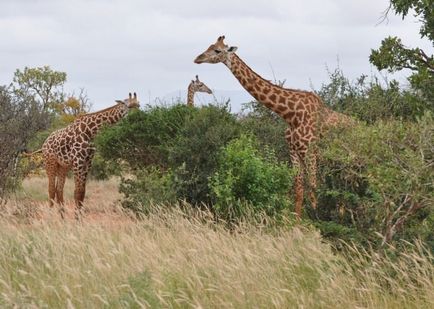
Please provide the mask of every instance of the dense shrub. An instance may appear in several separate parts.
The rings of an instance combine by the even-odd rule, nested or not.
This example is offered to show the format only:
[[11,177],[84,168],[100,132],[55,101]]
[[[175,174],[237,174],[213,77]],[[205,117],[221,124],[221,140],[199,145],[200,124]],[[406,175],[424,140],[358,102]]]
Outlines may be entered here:
[[320,170],[319,207],[317,215],[321,221],[332,222],[353,229],[358,238],[362,233],[365,239],[379,244],[400,238],[411,241],[416,237],[422,237],[432,242],[434,234],[433,216],[434,194],[434,157],[432,145],[434,145],[434,123],[432,114],[426,114],[418,122],[380,121],[370,126],[359,124],[350,129],[332,131],[320,143],[321,148],[319,164]]
[[176,195],[176,191],[174,187],[172,175],[170,172],[166,172],[154,167],[150,167],[135,171],[135,175],[122,179],[120,187],[120,192],[124,194],[125,197],[122,203],[124,207],[138,214],[147,214],[153,204],[169,204],[173,203],[177,200]]
[[114,126],[108,127],[97,136],[95,141],[103,159],[114,161],[122,160],[127,163],[133,168],[142,168],[151,165],[156,165],[164,167],[168,167],[169,149],[171,144],[178,134],[180,129],[184,127],[184,122],[191,116],[196,113],[196,109],[188,107],[184,105],[175,105],[170,107],[166,106],[153,107],[149,106],[143,111],[139,110],[131,112],[129,115]]
[[371,123],[381,119],[397,119],[414,120],[421,116],[427,111],[434,112],[434,106],[433,102],[428,101],[418,92],[411,89],[403,89],[396,80],[380,82],[378,78],[374,76],[370,78],[364,74],[354,82],[349,81],[339,68],[329,74],[330,81],[322,86],[317,92],[327,105],[338,111],[351,115],[366,122]]
[[289,148],[285,138],[285,131],[288,127],[285,121],[275,113],[265,107],[260,103],[256,101],[253,101],[248,103],[244,104],[244,114],[242,114],[239,120],[243,131],[248,134],[253,134],[256,138],[261,149],[271,148],[275,154],[280,161],[290,162]]
[[34,136],[37,131],[46,128],[49,124],[49,116],[35,100],[33,97],[24,94],[18,95],[12,92],[7,87],[0,87],[0,199],[4,197],[8,191],[14,189],[20,178],[20,174],[18,162],[19,154],[26,149],[27,144]]
[[[240,134],[240,128],[235,116],[230,113],[226,106],[206,106],[199,108],[188,107],[183,104],[163,107],[149,107],[143,111],[132,113],[117,125],[104,129],[96,140],[100,153],[105,160],[121,163],[119,167],[125,168],[127,172],[136,176],[135,180],[128,180],[128,186],[132,186],[135,181],[141,182],[144,168],[159,166],[162,171],[170,169],[172,174],[171,178],[176,188],[176,195],[178,199],[182,199],[197,205],[210,202],[210,190],[208,184],[208,179],[214,172],[217,166],[217,154],[221,147]],[[129,199],[138,201],[146,199],[150,195],[146,193],[141,197],[138,189],[136,194],[130,194]]]
[[180,130],[169,150],[168,164],[174,172],[175,180],[178,193],[178,197],[184,199],[193,204],[210,203],[209,177],[213,175],[218,166],[218,156],[219,150],[231,140],[239,136],[240,132],[240,127],[236,120],[235,116],[231,114],[225,106],[210,106],[199,108],[193,116],[186,119],[184,125]]
[[231,222],[243,216],[247,210],[252,210],[256,213],[260,212],[270,216],[278,214],[285,210],[289,212],[289,206],[288,189],[292,181],[293,174],[286,163],[282,163],[278,162],[273,152],[268,149],[263,150],[264,156],[258,150],[258,145],[254,138],[250,136],[242,135],[241,137],[232,141],[219,153],[218,168],[210,180],[210,185],[214,199],[214,210],[219,217]]

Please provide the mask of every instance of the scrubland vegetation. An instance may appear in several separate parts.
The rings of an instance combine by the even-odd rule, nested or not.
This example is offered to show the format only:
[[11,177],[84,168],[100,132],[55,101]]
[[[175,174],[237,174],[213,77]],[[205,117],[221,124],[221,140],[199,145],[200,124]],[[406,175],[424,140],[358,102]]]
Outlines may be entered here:
[[[44,203],[35,201],[31,189],[44,187],[44,183],[36,177],[24,183],[25,196],[20,196],[17,204],[10,200],[0,220],[0,306],[5,307],[72,307],[81,308],[200,307],[271,308],[294,307],[325,308],[347,307],[386,308],[426,308],[434,306],[434,271],[433,256],[419,243],[407,244],[399,256],[389,256],[357,248],[351,244],[345,245],[346,254],[336,254],[331,245],[324,241],[318,232],[308,225],[281,224],[270,219],[247,218],[230,230],[224,223],[216,223],[212,213],[195,209],[185,204],[181,207],[167,206],[155,206],[139,221],[119,212],[118,196],[114,190],[103,190],[117,186],[113,179],[105,185],[92,181],[89,185],[89,195],[94,197],[88,204],[86,218],[82,224],[76,224],[72,215],[63,223],[56,211],[49,211]],[[18,216],[13,210],[25,204],[29,207],[38,207],[41,217],[35,219],[31,210]]]
[[[407,85],[364,74],[354,81],[348,80],[339,68],[329,72],[330,80],[315,90],[330,108],[351,116],[357,121],[350,127],[331,130],[318,143],[318,210],[312,209],[306,199],[302,221],[295,221],[291,188],[295,171],[291,167],[288,148],[284,139],[285,122],[257,102],[246,103],[243,113],[234,115],[227,104],[216,103],[190,108],[183,104],[148,106],[132,112],[115,126],[105,128],[95,140],[97,151],[93,164],[82,223],[75,222],[70,215],[62,222],[57,211],[46,207],[46,180],[38,167],[41,160],[24,158],[19,154],[27,149],[38,149],[50,132],[71,122],[90,108],[83,90],[78,95],[61,93],[67,73],[53,71],[48,67],[18,70],[11,86],[0,89],[0,307],[137,308],[141,307],[266,308],[429,308],[434,307],[434,68],[434,58],[419,49],[405,47],[399,38],[386,38],[378,50],[372,50],[370,61],[380,70],[411,70]],[[404,18],[412,7],[421,19],[421,36],[433,40],[430,2],[391,0],[391,9]],[[72,209],[71,183],[68,179],[66,190],[67,209]]]

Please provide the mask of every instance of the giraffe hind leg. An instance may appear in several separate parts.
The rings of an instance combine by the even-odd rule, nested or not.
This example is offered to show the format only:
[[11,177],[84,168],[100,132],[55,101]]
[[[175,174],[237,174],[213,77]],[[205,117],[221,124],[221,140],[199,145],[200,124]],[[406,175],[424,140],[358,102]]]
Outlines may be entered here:
[[68,171],[68,167],[59,166],[57,175],[56,190],[56,200],[59,205],[59,211],[62,218],[63,219],[65,219],[65,210],[63,194],[64,186],[66,180],[66,176]]
[[46,160],[46,162],[45,167],[48,180],[48,187],[49,207],[53,207],[56,195],[56,178],[58,166],[57,162],[54,160]]

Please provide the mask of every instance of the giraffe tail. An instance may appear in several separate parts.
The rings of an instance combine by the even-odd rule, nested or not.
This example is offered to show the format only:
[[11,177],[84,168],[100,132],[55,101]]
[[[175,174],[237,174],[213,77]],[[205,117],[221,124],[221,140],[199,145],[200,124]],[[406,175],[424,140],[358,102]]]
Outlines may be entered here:
[[21,155],[25,157],[30,157],[38,153],[42,152],[42,148],[40,149],[39,149],[35,151],[30,153],[26,152],[23,152]]

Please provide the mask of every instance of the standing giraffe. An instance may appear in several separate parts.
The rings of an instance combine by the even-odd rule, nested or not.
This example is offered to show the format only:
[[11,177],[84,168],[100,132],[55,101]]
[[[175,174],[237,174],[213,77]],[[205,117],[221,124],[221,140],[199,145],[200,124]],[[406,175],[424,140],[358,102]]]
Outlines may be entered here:
[[49,204],[52,208],[55,197],[60,207],[60,212],[63,219],[64,217],[64,209],[63,190],[67,173],[71,168],[73,172],[75,185],[74,197],[76,208],[76,219],[80,219],[81,211],[85,194],[85,188],[87,176],[95,150],[92,144],[92,140],[103,126],[107,124],[114,124],[127,115],[129,109],[139,107],[139,103],[135,92],[133,97],[130,92],[129,98],[122,101],[116,100],[118,104],[100,111],[80,116],[72,123],[66,127],[51,133],[42,146],[43,157],[48,178],[48,184]]
[[187,104],[189,106],[194,106],[194,94],[197,92],[204,92],[210,94],[212,94],[212,92],[204,83],[199,80],[198,75],[196,75],[196,80],[192,80],[188,87]]
[[324,129],[329,126],[351,122],[351,118],[328,109],[315,93],[306,91],[284,88],[273,84],[256,73],[235,54],[237,47],[230,47],[224,44],[225,36],[220,36],[215,43],[210,46],[193,61],[198,64],[205,63],[221,63],[225,64],[242,85],[256,100],[282,117],[289,126],[284,134],[290,149],[290,157],[293,165],[297,170],[294,187],[295,191],[295,209],[297,217],[301,216],[304,192],[304,177],[307,172],[310,188],[310,199],[312,207],[316,209],[317,205],[316,194],[316,151],[314,143],[320,136]]

